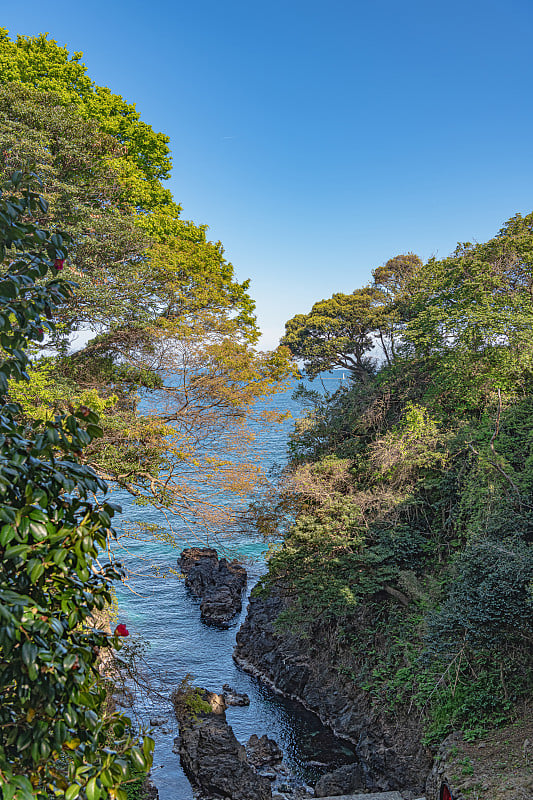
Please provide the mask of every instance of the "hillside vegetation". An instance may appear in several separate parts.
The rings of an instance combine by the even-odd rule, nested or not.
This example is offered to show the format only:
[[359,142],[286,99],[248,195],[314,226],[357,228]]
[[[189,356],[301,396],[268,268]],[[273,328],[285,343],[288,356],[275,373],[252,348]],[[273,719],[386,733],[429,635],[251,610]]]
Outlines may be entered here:
[[[533,345],[533,216],[515,216],[489,243],[460,245],[451,257],[423,265],[415,255],[399,256],[373,272],[373,285],[317,303],[310,313],[290,320],[283,341],[313,374],[336,365],[351,369],[351,377],[332,396],[300,387],[298,394],[309,409],[291,439],[291,463],[280,494],[259,511],[259,522],[270,533],[288,529],[282,545],[272,548],[268,573],[257,592],[277,585],[292,602],[276,623],[311,639],[327,625],[332,665],[372,695],[376,705],[422,715],[427,743],[437,742],[455,728],[472,738],[519,715],[531,686],[533,643],[532,601],[533,573],[533,398],[531,394]],[[384,357],[373,360],[379,342]]]

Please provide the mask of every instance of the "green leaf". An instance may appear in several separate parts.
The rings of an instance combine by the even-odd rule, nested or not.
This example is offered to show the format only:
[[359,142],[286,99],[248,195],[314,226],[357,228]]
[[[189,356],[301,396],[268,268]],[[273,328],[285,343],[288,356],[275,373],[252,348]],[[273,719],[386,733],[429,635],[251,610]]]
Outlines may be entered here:
[[37,541],[41,541],[45,539],[47,535],[47,531],[45,525],[41,523],[32,521],[29,527],[34,537]]
[[42,562],[35,565],[32,569],[30,573],[30,580],[34,585],[43,574],[45,570],[44,564]]
[[25,665],[28,667],[33,664],[34,664],[38,654],[38,650],[37,646],[30,642],[27,641],[22,644],[22,659]]
[[23,544],[8,547],[5,551],[4,556],[5,559],[10,559],[18,557],[22,557],[30,551],[30,546]]
[[155,746],[155,742],[150,736],[145,736],[143,740],[143,752],[146,758],[149,759],[154,750]]
[[85,789],[87,797],[87,800],[99,800],[101,793],[101,791],[97,784],[97,777],[92,777],[88,782]]
[[65,670],[70,670],[73,666],[78,658],[77,654],[73,653],[69,653],[63,660],[63,666]]
[[33,732],[31,728],[28,729],[24,730],[18,735],[16,743],[18,751],[22,752],[33,743]]
[[68,788],[65,793],[65,800],[75,800],[78,796],[80,794],[81,788],[79,784],[71,784]]
[[0,531],[0,545],[4,546],[15,537],[16,533],[16,529],[10,525],[4,525]]
[[52,616],[49,622],[50,626],[56,635],[61,636],[63,635],[64,629],[63,625],[60,620]]
[[99,426],[93,424],[89,424],[86,429],[89,435],[93,438],[99,438],[103,437],[103,429]]
[[111,773],[108,769],[104,769],[100,776],[101,781],[106,788],[113,787],[114,783]]
[[142,751],[136,746],[132,746],[130,750],[130,757],[135,767],[144,772],[147,768],[147,760]]

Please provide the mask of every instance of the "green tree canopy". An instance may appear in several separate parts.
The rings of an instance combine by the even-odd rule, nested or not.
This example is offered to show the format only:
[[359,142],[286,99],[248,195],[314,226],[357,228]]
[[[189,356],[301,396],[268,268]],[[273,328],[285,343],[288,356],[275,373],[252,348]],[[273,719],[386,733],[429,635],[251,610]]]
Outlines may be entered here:
[[[65,272],[78,283],[78,292],[63,312],[67,335],[78,327],[89,326],[101,332],[123,327],[138,328],[155,324],[163,317],[168,329],[170,320],[191,323],[191,315],[208,308],[233,320],[232,333],[253,340],[257,334],[253,312],[254,305],[246,290],[249,284],[235,282],[232,266],[224,258],[222,245],[207,241],[205,226],[197,226],[176,216],[173,204],[160,207],[157,212],[141,213],[132,204],[122,178],[120,164],[122,147],[113,136],[103,132],[98,121],[80,117],[78,109],[64,107],[56,94],[44,93],[18,83],[0,88],[0,143],[5,174],[30,162],[42,179],[49,206],[42,223],[59,220],[73,239]],[[162,218],[167,222],[164,230],[158,226]]]
[[423,269],[418,270],[411,283],[409,318],[405,333],[405,353],[431,362],[434,371],[433,394],[449,407],[459,404],[466,409],[473,409],[494,398],[497,388],[510,397],[523,390],[533,367],[533,214],[523,217],[517,214],[500,231],[497,236],[484,244],[460,244],[453,255],[440,261],[431,258]]
[[[78,289],[61,308],[61,323],[54,335],[55,359],[36,365],[32,373],[34,390],[13,385],[11,392],[23,402],[28,414],[43,416],[45,407],[63,410],[74,397],[101,411],[104,436],[88,448],[87,456],[100,474],[138,495],[185,515],[189,521],[203,519],[217,503],[200,501],[202,481],[211,486],[214,494],[232,488],[237,496],[245,492],[256,470],[252,463],[242,470],[237,464],[252,433],[247,421],[256,414],[256,399],[277,391],[290,368],[285,353],[261,354],[254,347],[259,335],[247,281],[238,282],[220,242],[209,242],[205,226],[181,219],[181,210],[161,182],[169,175],[170,163],[166,137],[156,133],[141,120],[133,105],[90,81],[80,57],[45,36],[9,38],[5,30],[0,37],[0,140],[4,173],[29,161],[42,179],[48,206],[37,221],[44,227],[60,222],[72,241],[62,274],[77,283]],[[67,351],[72,332],[89,328],[98,335],[74,355]],[[138,411],[142,386],[144,414]]]
[[410,285],[414,275],[422,264],[417,255],[410,253],[396,256],[372,272],[373,283],[349,294],[336,293],[329,299],[316,302],[308,314],[298,314],[286,323],[286,332],[280,343],[288,347],[294,357],[303,361],[307,374],[314,378],[322,371],[338,368],[347,369],[355,377],[363,381],[375,369],[376,361],[368,355],[379,342],[383,356],[388,364],[395,358],[405,325],[410,299]]
[[374,307],[375,293],[371,288],[367,287],[348,294],[336,293],[329,299],[316,302],[309,314],[298,314],[286,323],[284,336],[281,340],[281,344],[288,347],[293,356],[303,361],[307,374],[313,377],[324,371],[339,367],[349,370],[357,377],[364,380],[372,371],[374,362],[366,355],[373,347],[372,335],[376,326]]
[[372,271],[373,281],[373,287],[376,291],[375,309],[377,334],[388,365],[396,357],[398,348],[406,322],[410,299],[410,291],[411,283],[418,270],[422,267],[422,263],[418,256],[412,253],[395,256],[379,267]]
[[130,199],[145,210],[161,204],[173,203],[171,194],[161,186],[160,181],[169,176],[171,165],[168,137],[155,131],[141,119],[133,104],[128,103],[119,95],[113,93],[107,88],[96,85],[89,77],[85,66],[81,60],[83,53],[70,54],[67,48],[59,46],[57,42],[44,34],[34,37],[18,35],[15,41],[10,41],[7,29],[1,28],[0,33],[0,79],[2,83],[22,83],[41,92],[52,92],[65,107],[75,107],[80,116],[97,120],[101,130],[113,136],[121,146],[121,164],[130,192]]

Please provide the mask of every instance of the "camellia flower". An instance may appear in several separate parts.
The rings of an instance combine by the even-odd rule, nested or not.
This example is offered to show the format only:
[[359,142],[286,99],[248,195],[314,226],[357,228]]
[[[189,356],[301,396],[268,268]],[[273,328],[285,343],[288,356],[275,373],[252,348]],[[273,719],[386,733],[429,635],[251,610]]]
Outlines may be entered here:
[[127,629],[125,624],[121,623],[116,628],[114,634],[120,636],[129,636],[129,632]]
[[54,267],[59,271],[63,269],[65,259],[55,259],[54,263]]

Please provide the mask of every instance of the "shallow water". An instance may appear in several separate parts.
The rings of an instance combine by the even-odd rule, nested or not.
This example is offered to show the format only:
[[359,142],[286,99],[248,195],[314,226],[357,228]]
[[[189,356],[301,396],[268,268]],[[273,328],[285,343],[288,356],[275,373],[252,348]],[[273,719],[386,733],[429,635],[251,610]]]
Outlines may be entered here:
[[[321,725],[317,717],[296,703],[284,699],[236,666],[232,659],[236,633],[245,616],[246,602],[240,617],[233,626],[223,631],[200,622],[199,600],[193,597],[176,574],[169,574],[169,569],[175,569],[180,550],[190,544],[185,535],[179,550],[160,542],[133,541],[129,543],[129,554],[121,559],[132,568],[139,566],[135,556],[142,556],[145,565],[154,565],[160,573],[148,568],[132,579],[134,591],[122,585],[118,590],[119,620],[127,624],[133,639],[140,636],[151,645],[145,657],[150,669],[159,676],[151,679],[163,697],[137,697],[136,713],[147,725],[151,716],[165,717],[166,725],[155,727],[152,733],[156,743],[152,776],[158,788],[161,800],[193,800],[191,788],[181,769],[178,755],[172,752],[173,742],[178,732],[170,704],[166,699],[187,673],[194,675],[194,683],[219,693],[226,682],[239,692],[246,692],[250,698],[250,707],[228,707],[227,718],[240,742],[245,743],[252,733],[267,734],[278,742],[284,752],[287,764],[300,779],[312,782],[327,769],[307,762],[327,764],[330,769],[353,759],[353,751]],[[282,426],[272,426],[260,432],[265,467],[285,462],[287,435],[293,423],[289,421]],[[154,509],[135,506],[128,496],[115,492],[112,499],[122,503],[124,519],[166,525],[165,517]],[[251,538],[240,542],[241,554],[254,559],[248,567],[248,593],[264,571],[263,544]],[[294,417],[302,412],[291,398],[292,390],[274,400],[276,408],[291,410]],[[339,381],[334,378],[324,382],[329,391],[335,389]]]

